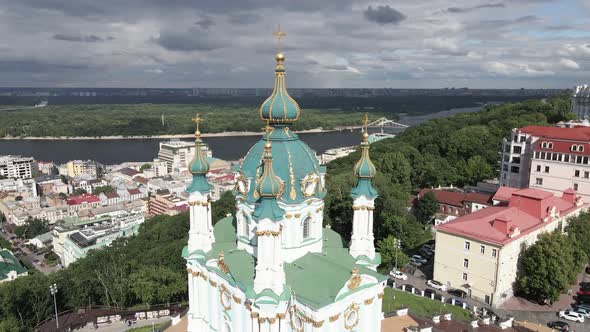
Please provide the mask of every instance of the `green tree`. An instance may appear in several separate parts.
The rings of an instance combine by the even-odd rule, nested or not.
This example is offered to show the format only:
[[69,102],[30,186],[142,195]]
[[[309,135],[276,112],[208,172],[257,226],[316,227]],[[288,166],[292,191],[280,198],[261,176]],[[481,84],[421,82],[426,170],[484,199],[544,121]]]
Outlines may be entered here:
[[82,195],[87,193],[88,192],[84,189],[82,188],[78,188],[76,189],[72,192],[71,196],[77,196]]
[[155,304],[169,302],[178,298],[187,291],[186,278],[185,274],[180,274],[167,268],[157,266],[151,267],[146,266],[135,272],[130,275],[131,290],[136,297],[146,304]]
[[14,232],[17,237],[27,239],[31,239],[39,235],[49,232],[48,221],[43,219],[35,218],[29,218],[24,225],[18,226],[16,227]]
[[493,178],[495,176],[494,171],[492,167],[482,156],[477,155],[469,158],[465,167],[465,182],[469,184],[476,185],[480,181],[487,179]]
[[152,168],[152,165],[147,163],[143,164],[140,168],[141,173],[142,172],[144,171]]
[[398,184],[407,190],[411,189],[411,184],[410,180],[411,174],[411,165],[401,152],[391,152],[389,153],[385,153],[378,163],[379,169],[389,180],[392,183]]
[[[388,267],[388,269],[392,267],[399,268],[408,264],[409,258],[401,249],[397,247],[396,241],[397,239],[391,235],[378,242],[378,248],[380,255],[381,253],[382,264]],[[395,265],[397,259],[397,266]]]
[[559,295],[565,291],[569,286],[576,281],[576,275],[582,268],[587,256],[580,247],[576,246],[566,235],[558,231],[551,233],[541,234],[538,238],[537,242],[532,245],[521,253],[519,265],[517,284],[518,291],[527,298],[542,303],[548,301],[551,303],[559,298]]
[[429,191],[421,198],[417,200],[412,210],[417,220],[422,223],[425,224],[429,223],[434,215],[439,209],[439,205],[433,192]]
[[61,175],[60,176],[61,181],[65,184],[68,184],[69,183],[68,178],[64,175],[63,174]]
[[94,188],[93,190],[93,194],[95,195],[99,195],[102,193],[107,194],[115,192],[115,188],[109,185],[104,185],[106,186],[99,186]]
[[212,204],[212,216],[214,225],[218,221],[225,217],[229,213],[234,214],[236,209],[235,206],[235,199],[231,191],[227,191],[222,194],[220,198]]
[[590,258],[590,212],[584,212],[576,217],[570,219],[568,224],[565,230],[567,233],[569,238],[574,242],[577,247],[581,248],[586,255]]

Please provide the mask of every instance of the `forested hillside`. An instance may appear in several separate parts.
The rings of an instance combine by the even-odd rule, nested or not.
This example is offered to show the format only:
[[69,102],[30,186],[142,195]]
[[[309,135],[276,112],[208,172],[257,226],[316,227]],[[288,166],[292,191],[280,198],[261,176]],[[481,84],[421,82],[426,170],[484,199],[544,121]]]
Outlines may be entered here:
[[[547,100],[534,100],[488,107],[480,112],[459,114],[445,118],[434,119],[406,130],[396,138],[380,141],[371,146],[371,157],[376,166],[378,173],[373,183],[381,196],[376,200],[375,220],[376,240],[385,256],[393,250],[392,235],[401,239],[402,249],[407,253],[431,237],[429,226],[419,223],[406,207],[412,191],[422,187],[455,185],[461,186],[497,176],[502,138],[507,136],[512,128],[533,124],[546,125],[571,118],[569,95],[560,95]],[[359,156],[359,151],[348,156],[335,160],[328,165],[326,212],[325,221],[345,236],[350,236],[352,211],[349,193],[354,180],[352,169]]]

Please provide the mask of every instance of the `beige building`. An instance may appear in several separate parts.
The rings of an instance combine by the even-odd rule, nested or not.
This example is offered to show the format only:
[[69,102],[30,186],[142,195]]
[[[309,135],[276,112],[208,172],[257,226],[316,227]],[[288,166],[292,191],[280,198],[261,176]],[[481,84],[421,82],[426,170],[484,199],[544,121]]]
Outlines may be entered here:
[[84,174],[90,175],[94,178],[98,177],[99,173],[99,166],[97,162],[89,160],[85,161],[79,160],[73,160],[75,161],[70,161],[66,164],[67,174],[70,177],[75,177]]
[[564,191],[559,197],[549,192],[537,189],[524,189],[512,192],[507,204],[490,207],[460,217],[445,224],[436,226],[436,247],[434,263],[434,279],[441,282],[449,287],[463,290],[471,297],[495,307],[513,296],[513,284],[516,279],[518,257],[523,247],[529,246],[535,242],[539,234],[564,228],[567,218],[577,215],[588,206],[583,204],[583,198],[570,189]]
[[7,156],[0,156],[0,175],[8,178],[12,178],[27,179],[32,177],[35,170],[35,163],[33,157],[26,157],[9,155]]

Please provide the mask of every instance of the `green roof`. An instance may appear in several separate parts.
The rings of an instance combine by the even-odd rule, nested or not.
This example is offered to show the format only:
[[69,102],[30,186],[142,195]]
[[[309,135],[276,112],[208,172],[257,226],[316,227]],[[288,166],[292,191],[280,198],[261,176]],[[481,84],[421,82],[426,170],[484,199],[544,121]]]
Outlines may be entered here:
[[27,272],[27,269],[21,265],[17,258],[7,249],[0,249],[0,280],[4,280],[4,279],[8,278],[8,273],[15,270],[17,274],[21,274]]
[[260,220],[266,218],[272,220],[277,221],[282,219],[284,215],[284,210],[278,206],[277,200],[274,198],[262,197],[259,204],[256,205],[253,216],[256,220]]
[[[301,190],[302,182],[308,175],[315,174],[319,179],[322,169],[313,151],[292,132],[288,127],[282,126],[275,126],[269,137],[272,144],[273,168],[274,173],[284,182],[284,188],[283,193],[280,199],[287,204],[298,204],[312,197],[323,199],[326,193],[325,189],[319,184],[315,187],[315,192],[308,196],[304,196]],[[249,203],[255,203],[257,199],[254,194],[256,187],[253,182],[262,174],[264,150],[267,134],[253,146],[247,154],[242,164],[241,171],[245,177],[250,179],[250,189],[245,198]],[[236,195],[242,195],[238,192],[235,192]]]
[[299,117],[300,113],[300,109],[297,103],[287,92],[285,81],[285,72],[281,61],[280,61],[275,71],[275,83],[274,88],[271,94],[263,103],[260,108],[260,115],[263,120],[270,120],[271,123],[288,123],[296,121]]
[[370,179],[366,178],[359,178],[356,185],[352,188],[351,193],[352,198],[354,199],[361,196],[364,196],[371,199],[378,197],[378,193],[376,189],[372,186]]
[[[323,231],[324,248],[322,253],[309,253],[291,263],[285,263],[284,268],[286,276],[287,288],[291,288],[298,301],[310,307],[318,309],[330,304],[338,300],[337,296],[341,289],[350,280],[352,268],[358,268],[361,274],[373,275],[379,282],[385,281],[387,277],[356,263],[355,259],[349,253],[340,235],[327,227]],[[206,258],[201,261],[202,265],[209,259],[218,257],[220,252],[224,251],[224,260],[230,272],[226,274],[215,267],[210,269],[241,289],[250,297],[255,296],[253,289],[256,261],[254,257],[244,250],[238,250],[236,244],[235,226],[233,217],[228,217],[219,221],[214,228],[215,242],[211,251],[205,253]],[[184,247],[183,257],[189,256]],[[362,287],[352,291],[353,292],[359,291]],[[255,297],[259,297],[263,294],[259,294]]]
[[212,185],[208,183],[208,182],[205,175],[203,174],[193,174],[193,178],[191,184],[184,190],[189,193],[195,192],[206,193],[211,191]]

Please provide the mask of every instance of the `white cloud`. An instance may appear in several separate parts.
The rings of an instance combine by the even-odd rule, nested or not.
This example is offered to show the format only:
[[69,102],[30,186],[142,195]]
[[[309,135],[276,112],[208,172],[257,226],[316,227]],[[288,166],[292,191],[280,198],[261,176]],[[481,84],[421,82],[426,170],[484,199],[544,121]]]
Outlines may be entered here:
[[149,68],[151,69],[146,69],[145,72],[155,74],[163,74],[164,72],[165,71],[159,68]]
[[536,67],[529,64],[523,64],[507,63],[495,61],[487,62],[482,64],[482,68],[486,71],[491,74],[505,76],[517,77],[528,76],[550,76],[555,74],[553,71],[544,69],[542,65]]
[[579,69],[580,67],[578,63],[570,59],[562,58],[559,63],[563,68],[570,69]]

